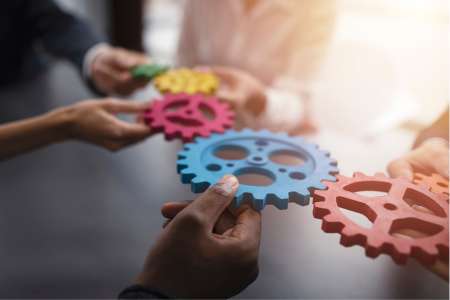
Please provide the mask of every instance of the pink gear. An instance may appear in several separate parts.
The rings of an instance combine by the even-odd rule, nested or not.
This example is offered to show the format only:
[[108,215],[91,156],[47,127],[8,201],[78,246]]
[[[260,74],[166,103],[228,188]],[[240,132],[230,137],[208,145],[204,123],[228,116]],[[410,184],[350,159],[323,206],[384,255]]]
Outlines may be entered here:
[[234,118],[234,114],[229,108],[229,104],[221,103],[215,96],[207,96],[199,94],[191,95],[185,93],[164,95],[162,99],[154,101],[151,106],[144,114],[144,119],[149,126],[156,132],[164,132],[166,139],[170,140],[176,138],[180,138],[185,142],[191,142],[196,136],[207,137],[212,133],[222,133],[227,129],[232,127]]
[[[414,257],[426,265],[431,265],[438,259],[448,262],[449,246],[449,226],[448,222],[449,208],[445,195],[430,192],[427,187],[416,185],[402,178],[388,178],[380,172],[374,176],[367,176],[361,173],[355,173],[352,178],[337,175],[337,182],[326,182],[327,190],[315,191],[313,216],[323,220],[322,229],[326,232],[341,233],[341,243],[345,246],[360,245],[366,248],[366,256],[375,257],[382,253],[389,254],[397,263],[402,264],[406,263],[408,257]],[[374,225],[370,228],[365,228],[355,223],[344,215],[340,208],[359,213],[367,217]],[[386,192],[386,196],[368,197],[357,194],[361,191],[375,191]],[[415,234],[422,231],[427,234],[408,238],[396,234]]]

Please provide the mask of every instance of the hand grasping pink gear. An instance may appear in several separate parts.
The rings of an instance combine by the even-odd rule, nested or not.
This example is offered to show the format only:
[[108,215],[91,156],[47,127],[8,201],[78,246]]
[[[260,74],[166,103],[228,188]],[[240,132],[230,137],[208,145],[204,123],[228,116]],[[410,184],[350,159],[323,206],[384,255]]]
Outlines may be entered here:
[[115,116],[119,113],[141,115],[149,107],[149,103],[126,101],[115,99],[106,99],[102,100],[86,100],[56,111],[53,113],[62,115],[67,121],[65,137],[76,139],[98,145],[112,151],[116,151],[129,145],[137,143],[148,137],[151,133],[151,129],[146,124],[140,123],[131,123],[120,120]]

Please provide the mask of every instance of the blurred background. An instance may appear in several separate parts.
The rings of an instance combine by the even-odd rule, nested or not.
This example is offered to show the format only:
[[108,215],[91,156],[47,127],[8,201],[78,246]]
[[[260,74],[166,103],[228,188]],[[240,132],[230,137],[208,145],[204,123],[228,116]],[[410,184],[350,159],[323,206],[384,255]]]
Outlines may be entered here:
[[[313,79],[308,81],[308,89],[313,92],[313,112],[320,125],[366,137],[372,137],[396,127],[412,131],[416,131],[431,123],[448,106],[449,52],[449,3],[445,0],[337,0],[331,11],[325,2],[316,9],[328,12],[328,18],[335,18],[334,22],[323,24],[318,17],[315,26],[329,26],[330,35],[316,37],[324,39],[325,56],[320,58],[320,66]],[[100,31],[108,35],[115,44],[136,49],[144,49],[155,61],[176,64],[177,45],[182,24],[183,10],[186,1],[174,0],[144,0],[141,8],[136,5],[121,5],[119,1],[81,1],[59,0],[62,5],[87,18]],[[142,8],[142,20],[136,15]],[[305,25],[305,33],[311,30]]]
[[[176,142],[168,143],[158,134],[141,145],[116,154],[106,153],[100,149],[76,143],[69,143],[40,150],[0,164],[0,194],[6,199],[0,203],[0,242],[0,254],[4,261],[0,275],[0,298],[64,298],[112,298],[133,279],[141,267],[145,254],[156,237],[162,223],[158,209],[165,200],[184,200],[193,197],[188,187],[181,184],[173,163],[180,145]],[[417,133],[428,125],[448,108],[450,59],[449,26],[450,14],[448,0],[332,0],[320,2],[315,8],[318,20],[311,20],[314,29],[328,34],[315,36],[308,26],[301,28],[311,40],[302,47],[315,51],[317,42],[320,46],[316,72],[303,83],[310,96],[311,112],[318,131],[308,139],[331,151],[333,158],[338,160],[341,173],[348,175],[357,170],[370,174],[385,170],[386,164],[409,150]],[[288,211],[279,211],[271,207],[264,210],[264,229],[261,260],[262,272],[256,283],[238,297],[247,298],[448,298],[448,285],[414,262],[402,267],[395,265],[389,257],[383,256],[374,261],[367,258],[359,247],[345,248],[340,246],[338,236],[325,234],[320,230],[320,221],[312,220],[311,209],[291,204]],[[181,0],[56,0],[66,9],[86,19],[115,45],[146,52],[157,62],[177,65],[177,46],[183,24],[182,20],[186,2]],[[65,62],[56,62],[44,76],[32,83],[0,91],[2,110],[19,118],[44,112],[49,109],[93,96],[83,85],[76,72]],[[155,95],[150,86],[130,97],[139,100],[147,100]],[[282,110],[273,113],[284,115]]]

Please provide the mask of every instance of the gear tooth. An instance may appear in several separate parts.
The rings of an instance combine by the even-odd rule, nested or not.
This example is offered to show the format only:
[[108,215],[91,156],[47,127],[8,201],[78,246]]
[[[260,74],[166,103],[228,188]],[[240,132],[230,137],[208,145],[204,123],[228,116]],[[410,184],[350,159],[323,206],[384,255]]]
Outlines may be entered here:
[[342,223],[335,219],[333,215],[331,214],[327,214],[322,217],[323,222],[322,223],[322,230],[328,233],[339,233],[342,229],[344,226]]
[[321,152],[320,150],[321,154],[328,158],[332,155],[331,154],[330,152],[325,150],[321,150]]
[[210,185],[211,184],[207,182],[202,180],[196,176],[191,181],[191,191],[194,193],[201,193],[205,191]]
[[278,134],[280,138],[285,138],[283,139],[289,138],[289,136],[287,132],[282,132],[278,133]]
[[276,207],[281,210],[287,209],[288,207],[288,197],[283,197],[279,195],[271,194],[267,194],[265,198],[265,203],[268,204],[274,205]]
[[313,204],[315,208],[321,209],[325,209],[329,210],[327,205],[326,202],[322,201],[316,201],[318,202],[314,202],[314,204]]
[[337,160],[333,159],[330,159],[330,160],[329,164],[334,167],[336,167],[336,171],[337,169],[338,164]]
[[260,211],[264,209],[265,205],[266,204],[264,199],[254,199],[252,200],[253,206],[256,210]]
[[299,204],[297,205],[305,206],[309,204],[309,196],[305,196],[297,192],[290,192],[289,195],[289,202],[293,202]]
[[313,193],[314,202],[319,202],[324,201],[327,196],[328,195],[327,190],[315,190]]
[[270,136],[275,133],[273,133],[267,129],[262,129],[262,130],[255,132],[262,136]]
[[[423,251],[425,257],[427,256],[432,258],[433,257],[438,257],[439,253],[439,251],[435,244],[425,244],[420,247],[421,251]],[[414,248],[413,250],[415,250]],[[425,258],[424,260],[426,260]]]
[[333,176],[339,173],[339,169],[336,167],[331,167],[329,171],[329,174],[333,175]]
[[341,231],[341,234],[346,236],[350,236],[354,235],[354,231],[350,228],[352,227],[346,226],[344,226]]
[[243,128],[242,130],[237,132],[239,134],[250,134],[254,132],[250,129],[248,128],[247,128]]
[[323,183],[321,182],[317,182],[313,184],[312,184],[310,188],[310,190],[324,190],[328,187]]
[[188,173],[181,173],[181,180],[183,184],[187,184],[191,183],[191,181],[195,176],[194,174]]
[[[324,181],[329,181],[334,182],[338,179],[333,175],[325,175],[323,178]],[[328,183],[326,182],[325,183],[325,184],[328,188]]]
[[363,178],[367,177],[364,173],[360,172],[354,172],[353,174],[353,178]]
[[177,173],[180,174],[182,170],[187,168],[187,165],[182,163],[179,163],[178,161],[177,166]]

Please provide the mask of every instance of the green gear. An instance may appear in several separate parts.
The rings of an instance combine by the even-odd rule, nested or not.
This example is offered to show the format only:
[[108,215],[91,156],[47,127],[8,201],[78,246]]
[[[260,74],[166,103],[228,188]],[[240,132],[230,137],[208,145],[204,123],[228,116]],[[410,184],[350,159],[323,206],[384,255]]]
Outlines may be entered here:
[[142,64],[144,65],[139,65],[133,68],[131,71],[133,78],[138,79],[144,79],[151,80],[157,76],[162,74],[169,70],[169,67],[164,65],[154,64]]

